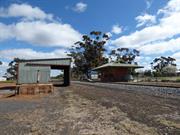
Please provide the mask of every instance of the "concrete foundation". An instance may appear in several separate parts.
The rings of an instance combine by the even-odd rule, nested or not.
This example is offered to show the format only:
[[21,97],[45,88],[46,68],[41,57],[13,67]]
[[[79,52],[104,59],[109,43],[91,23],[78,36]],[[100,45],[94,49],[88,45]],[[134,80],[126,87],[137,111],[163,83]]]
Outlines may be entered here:
[[18,88],[18,94],[27,95],[34,95],[42,93],[52,93],[54,89],[53,86],[53,84],[21,84],[23,85],[19,85]]

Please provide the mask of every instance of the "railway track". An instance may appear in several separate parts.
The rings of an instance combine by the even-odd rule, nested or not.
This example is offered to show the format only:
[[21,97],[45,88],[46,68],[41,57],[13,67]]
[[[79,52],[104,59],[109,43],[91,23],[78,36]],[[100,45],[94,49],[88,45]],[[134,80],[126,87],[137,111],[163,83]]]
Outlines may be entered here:
[[86,85],[98,87],[107,88],[114,90],[125,90],[133,92],[143,92],[150,95],[158,96],[166,98],[171,98],[180,99],[180,89],[179,87],[167,86],[157,85],[153,84],[153,85],[140,84],[130,83],[132,84],[124,83],[109,83],[93,82],[86,82],[74,81],[72,82],[78,84],[82,85]]

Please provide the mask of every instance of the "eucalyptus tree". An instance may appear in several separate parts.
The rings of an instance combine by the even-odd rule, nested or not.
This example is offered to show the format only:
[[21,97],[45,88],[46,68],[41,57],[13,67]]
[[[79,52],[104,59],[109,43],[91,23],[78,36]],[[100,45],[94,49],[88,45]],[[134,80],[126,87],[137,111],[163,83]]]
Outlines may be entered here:
[[109,55],[110,57],[111,62],[121,63],[130,64],[137,64],[137,62],[135,62],[135,58],[139,56],[140,56],[140,52],[139,51],[135,49],[125,48],[119,48],[115,50],[112,50]]
[[[150,63],[153,70],[155,70],[156,73],[160,75],[161,75],[166,72],[171,71],[171,72],[173,71],[175,72],[174,68],[175,69],[176,69],[176,65],[175,63],[176,59],[171,57],[167,57],[161,56],[162,57],[155,58],[152,63]],[[173,70],[170,70],[171,69]]]
[[84,74],[88,76],[89,70],[90,72],[93,68],[101,65],[108,62],[108,58],[106,58],[104,57],[104,53],[106,50],[104,46],[109,39],[109,36],[106,34],[99,31],[93,31],[88,35],[84,35],[82,36],[82,40],[75,43],[70,50],[70,53],[67,55],[72,57],[74,61],[74,65],[73,71],[78,74]]
[[21,60],[23,59],[15,58],[11,61],[10,62],[8,65],[8,67],[4,76],[2,77],[4,77],[8,80],[16,80],[17,78],[17,70],[18,66],[17,63],[21,61],[23,61]]

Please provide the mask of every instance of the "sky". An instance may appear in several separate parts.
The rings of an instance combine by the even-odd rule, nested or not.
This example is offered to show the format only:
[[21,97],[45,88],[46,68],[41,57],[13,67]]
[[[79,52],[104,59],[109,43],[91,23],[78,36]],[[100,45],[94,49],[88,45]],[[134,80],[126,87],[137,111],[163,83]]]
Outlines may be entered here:
[[0,0],[0,59],[3,63],[0,67],[0,77],[4,74],[8,66],[8,63],[15,57],[26,59],[41,58],[50,58],[67,57],[65,52],[67,52],[72,45],[77,41],[81,40],[82,34],[88,34],[94,30],[101,31],[108,34],[112,37],[106,45],[107,52],[113,49],[124,47],[136,49],[140,51],[140,57],[136,58],[137,64],[144,66],[144,69],[150,69],[150,64],[154,58],[162,56],[170,56],[175,58],[179,68],[180,63],[180,0],[101,0],[27,0]]

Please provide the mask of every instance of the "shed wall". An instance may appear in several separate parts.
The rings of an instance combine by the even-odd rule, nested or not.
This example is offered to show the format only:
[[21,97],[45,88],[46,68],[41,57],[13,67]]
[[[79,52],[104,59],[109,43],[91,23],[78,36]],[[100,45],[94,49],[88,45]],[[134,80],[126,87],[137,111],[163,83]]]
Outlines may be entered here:
[[[37,83],[38,79],[39,81],[39,83],[48,83],[50,79],[50,67],[46,66],[45,67],[39,66],[28,66],[27,67],[26,62],[22,62],[24,63],[19,63],[18,72],[18,82],[16,83],[21,84]],[[38,77],[38,73],[39,75],[39,80]]]

